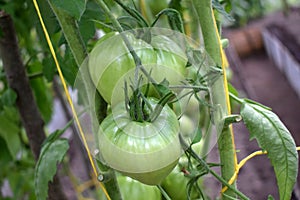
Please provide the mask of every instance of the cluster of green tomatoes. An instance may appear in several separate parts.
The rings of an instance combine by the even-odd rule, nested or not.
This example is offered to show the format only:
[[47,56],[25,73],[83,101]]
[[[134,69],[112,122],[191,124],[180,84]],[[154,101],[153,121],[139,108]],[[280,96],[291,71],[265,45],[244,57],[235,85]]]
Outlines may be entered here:
[[[194,125],[187,115],[182,116],[175,110],[176,96],[182,89],[174,87],[171,91],[174,102],[163,103],[163,93],[156,88],[163,87],[158,83],[167,82],[169,86],[180,85],[186,78],[188,74],[186,66],[188,61],[185,53],[176,41],[164,35],[151,35],[146,42],[144,38],[139,38],[131,32],[120,33],[112,32],[102,37],[95,46],[90,54],[88,67],[90,76],[98,91],[110,107],[110,112],[100,125],[98,133],[99,150],[104,163],[127,177],[120,177],[118,182],[127,182],[127,185],[134,185],[136,191],[148,191],[147,199],[159,199],[160,194],[153,185],[162,185],[172,196],[172,189],[179,199],[186,195],[184,190],[187,180],[176,166],[183,152],[179,136],[183,132],[192,132],[190,127]],[[140,69],[137,70],[136,61],[131,51],[135,52],[141,63]],[[121,183],[121,191],[125,190]],[[197,113],[197,109],[191,110]],[[132,196],[134,192],[129,192]]]

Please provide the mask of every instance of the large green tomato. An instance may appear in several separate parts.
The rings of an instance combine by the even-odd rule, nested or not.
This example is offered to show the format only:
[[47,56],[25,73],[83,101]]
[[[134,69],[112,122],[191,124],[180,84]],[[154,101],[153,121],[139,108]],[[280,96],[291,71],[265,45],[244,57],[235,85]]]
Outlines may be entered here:
[[[108,104],[112,104],[112,100],[116,104],[124,99],[124,83],[125,79],[129,82],[133,80],[134,76],[135,63],[131,54],[128,50],[120,34],[112,32],[101,38],[89,55],[89,62],[88,66],[91,78],[100,93]],[[124,33],[136,53],[141,60],[142,64],[156,82],[160,82],[166,78],[170,84],[179,84],[184,78],[187,72],[186,67],[187,59],[183,50],[172,40],[166,36],[162,35],[156,35],[152,36],[150,44],[141,39],[137,39],[132,33],[126,32]],[[147,78],[144,78],[143,84],[147,83]],[[151,93],[149,96],[153,96]],[[112,98],[118,98],[116,100]]]
[[151,186],[143,184],[129,177],[123,176],[118,176],[117,178],[119,185],[120,191],[122,195],[123,200],[141,200],[145,199],[150,200],[161,200],[161,194],[159,190],[156,186]]
[[[176,165],[182,153],[181,145],[179,139],[179,132],[180,130],[179,123],[175,114],[168,106],[164,106],[159,116],[152,122],[141,122],[133,121],[130,116],[125,107],[125,103],[121,102],[112,109],[112,113],[107,116],[101,124],[99,130],[99,146],[102,157],[105,163],[114,169],[143,183],[150,185],[155,185],[160,184],[163,179],[169,174]],[[153,109],[157,105],[157,101],[153,99],[149,99],[149,103]]]

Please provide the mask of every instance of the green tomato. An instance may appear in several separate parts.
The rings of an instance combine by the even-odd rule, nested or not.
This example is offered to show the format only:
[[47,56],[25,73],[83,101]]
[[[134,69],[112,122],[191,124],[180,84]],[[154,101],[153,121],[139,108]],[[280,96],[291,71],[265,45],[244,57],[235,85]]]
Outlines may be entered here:
[[[125,80],[130,83],[134,78],[135,66],[134,60],[127,48],[120,34],[112,32],[100,39],[90,54],[88,67],[92,81],[96,86],[98,90],[107,103],[112,104],[112,100],[116,104],[124,99],[124,82]],[[137,39],[132,33],[126,32],[124,33],[137,55],[141,60],[142,64],[151,75],[156,82],[160,82],[165,79],[169,81],[172,84],[179,84],[184,78],[187,72],[185,67],[187,62],[187,59],[185,54],[177,44],[168,37],[161,35],[152,36],[150,44],[141,39]],[[143,85],[148,82],[147,78],[144,79]],[[152,93],[148,96],[154,96]],[[117,100],[112,99],[117,97]]]
[[187,195],[186,188],[188,181],[188,180],[180,170],[178,166],[166,177],[166,179],[162,182],[162,186],[172,200],[183,200],[187,199]]
[[122,195],[123,200],[140,200],[144,199],[151,200],[161,200],[161,194],[159,190],[156,186],[151,186],[143,184],[129,177],[123,176],[118,176],[117,178],[119,185],[120,191]]
[[[174,169],[166,178],[162,183],[161,185],[163,188],[167,193],[172,200],[187,200],[188,198],[187,186],[189,179],[188,177],[184,176],[184,174],[181,170],[179,166],[177,165]],[[192,188],[191,198],[193,199],[197,199],[198,195],[194,188],[193,190]]]
[[181,116],[179,120],[180,126],[180,132],[183,139],[189,144],[192,142],[197,133],[198,129],[198,124],[197,120],[195,121],[186,115],[185,114]]
[[[158,185],[172,170],[175,167],[182,152],[181,146],[178,135],[180,130],[179,123],[175,114],[168,106],[164,106],[160,114],[156,120],[152,122],[141,122],[133,121],[130,116],[125,107],[125,103],[121,102],[112,109],[112,114],[109,114],[102,122],[99,129],[99,146],[102,157],[105,163],[114,169],[143,183],[150,185]],[[157,105],[157,101],[153,99],[149,99],[149,103],[153,109]]]
[[[185,177],[184,170],[186,174],[190,172],[186,171],[187,167],[188,169],[188,159],[186,155],[182,155],[180,159],[178,164],[172,171],[163,181],[161,185],[163,188],[167,193],[172,200],[186,200],[188,199],[188,195],[190,195],[190,199],[199,199],[200,196],[195,186],[193,186],[193,187],[190,194],[188,194],[188,190],[187,186],[190,180],[190,178],[186,176]],[[200,187],[202,186],[202,184],[201,180],[197,180]],[[194,146],[198,146],[198,143],[193,145],[194,150]],[[193,165],[197,164],[198,163],[193,163]]]

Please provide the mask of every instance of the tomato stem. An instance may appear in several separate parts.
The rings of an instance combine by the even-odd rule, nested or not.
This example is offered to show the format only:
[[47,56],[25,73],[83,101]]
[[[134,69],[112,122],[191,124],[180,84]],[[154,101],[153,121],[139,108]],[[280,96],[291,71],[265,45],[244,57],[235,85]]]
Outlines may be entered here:
[[230,185],[226,180],[219,175],[213,170],[212,170],[206,162],[201,158],[199,156],[191,147],[192,146],[188,145],[182,137],[183,136],[179,135],[179,138],[183,149],[187,149],[184,151],[189,155],[191,156],[196,160],[203,166],[207,173],[205,174],[209,173],[211,174],[224,185],[226,186],[237,195],[242,199],[245,200],[249,200],[249,198],[243,194],[243,193],[236,189],[234,185]]
[[229,93],[230,97],[234,100],[240,104],[241,104],[245,101],[243,99],[239,98],[233,94],[231,93]]
[[162,195],[165,199],[166,200],[172,200],[168,195],[166,191],[163,189],[161,185],[157,185],[157,186],[160,191]]
[[199,90],[208,91],[208,87],[195,85],[170,85],[169,88],[180,89],[195,89],[201,91]]
[[143,26],[145,27],[149,27],[148,23],[147,22],[144,18],[140,13],[133,10],[131,10],[127,7],[120,1],[118,0],[114,0],[117,4],[121,6],[128,14],[132,15],[141,22],[142,22]]
[[175,94],[171,92],[166,95],[159,101],[151,115],[149,121],[150,119],[150,123],[151,122],[155,121],[160,114],[164,106],[174,98],[175,98]]

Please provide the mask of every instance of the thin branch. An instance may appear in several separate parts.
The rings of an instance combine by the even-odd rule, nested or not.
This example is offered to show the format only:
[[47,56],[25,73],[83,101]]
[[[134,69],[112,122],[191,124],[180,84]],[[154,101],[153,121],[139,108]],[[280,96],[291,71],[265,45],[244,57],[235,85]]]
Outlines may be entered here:
[[3,35],[0,41],[0,52],[3,63],[3,65],[9,85],[16,92],[18,96],[16,103],[20,113],[20,115],[28,137],[29,138],[30,146],[36,160],[38,159],[41,148],[41,145],[45,138],[45,133],[43,128],[44,122],[40,114],[31,89],[20,54],[15,31],[11,17],[7,13],[2,12],[0,18],[0,25]]

